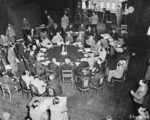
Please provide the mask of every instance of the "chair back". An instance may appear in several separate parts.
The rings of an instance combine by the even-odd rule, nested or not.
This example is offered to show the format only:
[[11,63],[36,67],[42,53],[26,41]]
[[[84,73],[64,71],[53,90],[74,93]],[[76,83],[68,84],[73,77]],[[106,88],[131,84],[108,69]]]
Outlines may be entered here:
[[73,77],[72,73],[72,69],[70,70],[62,70],[62,74],[63,78],[68,78]]
[[109,72],[109,68],[108,66],[105,70],[105,71],[104,75],[107,76]]
[[127,31],[127,25],[121,25],[121,30],[123,31]]
[[2,84],[1,82],[1,86],[3,93],[11,93],[11,92],[8,85],[6,84]]
[[43,70],[38,71],[38,73],[37,73],[39,77],[46,76],[46,69],[41,69]]
[[38,90],[34,85],[30,84],[29,86],[31,91],[31,95],[34,96],[39,96],[39,94]]
[[49,86],[46,87],[47,96],[52,96],[50,97],[55,96],[56,96],[55,89],[53,87]]
[[107,69],[108,64],[108,60],[103,61],[105,62],[105,69]]
[[101,75],[99,79],[98,88],[99,86],[104,84],[104,77],[106,76],[102,75]]
[[52,70],[46,70],[48,69],[45,70],[46,74],[46,79],[48,83],[48,79],[49,75],[54,74],[54,71]]
[[20,85],[22,90],[28,90],[28,88],[25,82],[25,80],[24,82],[21,78],[20,81]]
[[89,77],[85,77],[82,81],[82,88],[88,88],[89,86],[90,78]]

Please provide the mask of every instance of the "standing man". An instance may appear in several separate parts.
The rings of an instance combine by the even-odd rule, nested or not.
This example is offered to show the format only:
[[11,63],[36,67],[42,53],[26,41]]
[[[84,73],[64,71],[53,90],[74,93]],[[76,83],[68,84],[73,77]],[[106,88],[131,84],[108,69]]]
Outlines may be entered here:
[[66,31],[67,26],[68,28],[69,23],[69,19],[67,15],[65,13],[64,15],[61,19],[61,26],[63,29],[63,31]]
[[131,92],[132,97],[133,95],[134,105],[133,103],[134,111],[134,116],[138,116],[139,115],[138,111],[139,107],[143,105],[145,97],[146,97],[148,91],[148,87],[147,82],[146,80],[140,80],[139,83],[139,87],[136,91],[135,93],[132,89]]
[[45,26],[48,25],[48,21],[47,17],[48,15],[48,11],[46,10],[44,11],[43,20],[43,24],[45,24]]
[[23,37],[25,41],[25,45],[27,46],[27,35],[29,34],[30,28],[30,24],[28,20],[24,17],[22,19],[22,29]]
[[120,27],[120,24],[122,19],[123,13],[122,9],[122,5],[121,4],[117,6],[116,14],[116,18],[117,22],[116,20],[117,24],[117,27]]
[[95,14],[95,12],[93,12],[91,18],[90,16],[91,22],[92,29],[93,27],[95,30],[98,22],[98,15]]

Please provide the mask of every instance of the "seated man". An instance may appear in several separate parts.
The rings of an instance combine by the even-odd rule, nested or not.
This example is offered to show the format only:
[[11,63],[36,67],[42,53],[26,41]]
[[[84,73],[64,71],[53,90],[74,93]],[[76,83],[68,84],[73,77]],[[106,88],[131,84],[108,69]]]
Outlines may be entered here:
[[125,66],[126,62],[125,60],[120,60],[117,64],[117,69],[115,70],[110,70],[108,74],[108,82],[111,82],[111,78],[114,77],[119,79],[120,78],[123,76],[125,70]]
[[118,44],[121,46],[123,46],[125,43],[123,38],[122,37],[118,37]]
[[83,32],[79,32],[79,34],[75,41],[79,43],[84,44],[84,39],[85,41],[84,34]]
[[102,77],[102,73],[100,72],[96,73],[95,74],[91,80],[91,84],[95,85],[93,86],[98,86],[98,85],[103,83],[103,79],[100,81],[99,82],[101,75]]
[[95,63],[93,69],[92,68],[92,73],[99,73],[104,74],[105,70],[105,67],[106,61],[103,61],[100,57]]
[[103,46],[100,51],[99,49],[99,58],[102,58],[100,59],[105,60],[107,55],[107,52],[105,48]]
[[40,61],[41,60],[39,56],[36,56],[35,66],[37,74],[38,73],[42,71],[44,71],[45,67]]
[[35,79],[30,82],[31,84],[35,86],[38,90],[39,94],[43,94],[46,90],[46,83],[43,81],[38,79],[40,78],[36,77]]
[[62,37],[58,31],[55,36],[52,38],[52,42],[55,44],[60,45],[64,44],[63,38]]
[[56,80],[54,74],[53,74],[49,76],[49,80],[47,84],[47,86],[48,86],[52,87],[55,91],[56,96],[62,95],[62,87],[57,79]]
[[30,82],[35,79],[34,78],[32,75],[31,77],[29,71],[25,71],[23,75],[22,76],[22,80],[25,81],[26,84],[29,90],[29,88]]
[[75,75],[80,76],[82,75],[82,69],[85,68],[89,67],[89,63],[88,63],[86,58],[80,58],[78,63],[79,63],[74,69],[74,71]]
[[51,120],[68,120],[68,112],[67,114],[68,109],[66,105],[61,105],[60,102],[59,98],[55,97],[53,101],[53,105],[51,107],[50,105],[51,115]]
[[73,43],[73,39],[72,32],[66,32],[65,42]]
[[79,77],[77,77],[76,84],[77,87],[82,87],[82,83],[83,79],[87,77],[91,79],[92,75],[90,72],[91,71],[85,70],[83,70],[82,73],[83,74]]
[[44,115],[43,111],[41,110],[40,109],[40,105],[39,100],[35,100],[32,105],[32,107],[30,107],[30,111],[29,115],[32,120],[43,120],[45,118]]
[[61,67],[59,66],[57,60],[56,62],[56,58],[52,58],[52,63],[51,61],[48,65],[48,69],[53,71],[55,75],[56,78],[60,76],[61,72]]
[[12,91],[16,89],[16,87],[20,87],[18,86],[19,84],[18,85],[19,81],[15,80],[15,82],[12,78],[12,80],[9,78],[5,77],[1,77],[0,80],[1,83],[3,84],[7,84],[9,87],[10,91]]
[[94,66],[95,61],[96,63],[96,58],[95,58],[93,53],[92,52],[89,58],[87,58],[87,62],[88,61],[90,68],[88,69],[92,70]]
[[65,58],[65,62],[62,67],[63,70],[71,70],[72,68],[72,66],[70,60],[71,59]]
[[34,55],[34,51],[30,51],[29,55],[28,56],[29,68],[31,73],[35,75],[36,74],[35,63],[36,60]]
[[79,26],[78,31],[81,32],[81,31],[84,32],[86,31],[86,29],[83,23]]
[[46,38],[44,39],[43,39],[41,44],[42,44],[43,47],[52,47],[53,45],[51,41],[47,38]]
[[86,44],[90,46],[91,47],[95,46],[95,41],[93,36],[92,35],[89,37],[90,38],[86,40]]

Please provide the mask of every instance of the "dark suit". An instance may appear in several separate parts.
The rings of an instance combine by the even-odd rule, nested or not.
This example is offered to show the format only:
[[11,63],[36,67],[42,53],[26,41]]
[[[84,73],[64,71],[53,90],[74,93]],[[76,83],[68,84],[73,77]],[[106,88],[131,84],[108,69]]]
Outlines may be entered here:
[[49,30],[50,34],[52,34],[51,38],[53,38],[54,34],[55,36],[57,32],[62,32],[61,28],[59,26],[56,28],[53,27],[55,26],[50,26]]
[[86,61],[81,61],[79,65],[79,66],[74,69],[74,74],[78,76],[81,76],[82,74],[82,69],[88,67],[89,67],[89,63]]
[[56,64],[52,62],[48,64],[48,68],[51,70],[55,71],[58,66],[57,64],[56,66]]
[[61,68],[57,65],[54,63],[52,62],[48,64],[48,69],[53,71],[55,75],[56,79],[57,78],[61,75]]
[[17,44],[16,44],[15,48],[15,52],[18,59],[19,57],[19,59],[23,57],[24,55],[24,45],[21,43]]
[[30,55],[29,54],[28,59],[29,63],[34,64],[35,64],[35,57]]
[[35,61],[35,65],[36,71],[37,73],[43,70],[43,72],[45,67],[40,63],[42,62],[39,61]]
[[36,71],[35,65],[34,67],[35,61],[36,61],[34,56],[29,55],[28,58],[29,64],[29,68],[30,72],[34,74],[34,76],[37,72]]
[[91,78],[92,75],[90,74],[85,74],[77,78],[76,85],[78,87],[82,87],[83,86],[82,83],[83,79],[87,77]]
[[105,61],[100,64],[100,65],[96,62],[94,66],[95,69],[96,67],[96,71],[94,72],[101,72],[103,74],[105,71],[105,67],[106,61]]
[[65,63],[62,67],[63,70],[71,70],[72,69],[72,65],[68,64]]
[[91,83],[96,86],[99,84],[99,79],[102,74],[101,72],[97,73],[96,73],[93,78],[92,77]]

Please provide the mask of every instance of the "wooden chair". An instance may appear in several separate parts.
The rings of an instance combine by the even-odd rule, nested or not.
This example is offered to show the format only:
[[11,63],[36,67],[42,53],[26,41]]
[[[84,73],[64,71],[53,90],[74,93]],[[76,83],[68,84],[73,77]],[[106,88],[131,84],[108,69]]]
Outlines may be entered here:
[[42,97],[46,95],[46,90],[43,94],[39,94],[38,90],[34,85],[30,84],[29,86],[30,88],[32,97],[37,96],[38,97]]
[[28,97],[31,92],[30,90],[27,86],[25,82],[25,81],[22,80],[22,79],[18,80],[20,81],[21,91],[22,91],[22,95],[23,97],[25,92],[27,95],[27,100],[28,98]]
[[3,99],[5,99],[5,93],[8,93],[10,99],[9,99],[11,102],[11,96],[16,90],[17,96],[18,94],[18,90],[16,86],[14,86],[14,89],[10,90],[9,85],[0,83],[2,90],[3,95]]
[[54,74],[54,71],[46,69],[45,71],[46,73],[46,79],[48,82],[48,79],[49,75]]
[[127,34],[128,36],[127,25],[121,25],[121,37],[123,34]]
[[113,83],[116,82],[121,84],[121,87],[123,87],[123,84],[126,78],[126,72],[125,70],[121,78],[112,77],[112,79],[111,77],[112,85],[113,87]]
[[80,90],[78,91],[81,91],[81,95],[83,98],[83,92],[84,92],[88,91],[88,95],[90,95],[90,78],[89,77],[85,77],[82,81],[82,86],[78,86],[76,87]]
[[109,71],[109,67],[107,67],[108,68],[105,68],[104,77],[105,81],[107,79]]
[[40,77],[45,77],[46,79],[46,69],[44,69],[42,70],[37,72],[37,75]]
[[46,93],[48,97],[52,97],[56,96],[55,89],[53,87],[49,86],[47,86],[46,89]]
[[9,74],[11,73],[13,77],[12,70],[12,66],[10,65],[6,65],[4,66],[5,68],[6,75],[11,76]]
[[63,70],[62,68],[62,83],[64,86],[64,83],[71,83],[72,87],[73,86],[74,78],[72,70],[73,69],[69,70]]
[[96,90],[96,94],[98,95],[98,90],[101,89],[103,93],[104,83],[104,77],[106,76],[102,75],[100,77],[97,85],[95,85],[91,83],[90,82],[90,87]]

